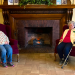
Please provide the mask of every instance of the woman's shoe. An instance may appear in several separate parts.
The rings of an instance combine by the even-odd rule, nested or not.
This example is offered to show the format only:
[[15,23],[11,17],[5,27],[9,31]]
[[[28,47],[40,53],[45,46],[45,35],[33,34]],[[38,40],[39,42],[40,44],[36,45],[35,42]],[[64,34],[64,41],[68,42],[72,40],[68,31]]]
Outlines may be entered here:
[[2,63],[3,68],[4,67],[8,67],[6,63]]
[[12,62],[7,62],[7,65],[14,67],[14,63],[13,65]]
[[62,65],[64,62],[64,60],[60,60],[59,65]]

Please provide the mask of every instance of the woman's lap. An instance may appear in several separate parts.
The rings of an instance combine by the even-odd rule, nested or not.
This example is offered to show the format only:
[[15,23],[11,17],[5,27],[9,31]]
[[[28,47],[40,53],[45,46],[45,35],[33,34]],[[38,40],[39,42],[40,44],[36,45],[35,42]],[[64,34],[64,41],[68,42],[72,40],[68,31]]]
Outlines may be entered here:
[[10,45],[4,44],[6,45],[0,45],[0,50],[1,52],[5,52],[12,51],[12,49]]
[[64,53],[65,57],[66,59],[66,55],[67,56],[69,52],[72,47],[72,43],[65,43],[64,42],[60,43],[57,47],[57,51],[59,55],[60,58],[64,57],[63,56]]

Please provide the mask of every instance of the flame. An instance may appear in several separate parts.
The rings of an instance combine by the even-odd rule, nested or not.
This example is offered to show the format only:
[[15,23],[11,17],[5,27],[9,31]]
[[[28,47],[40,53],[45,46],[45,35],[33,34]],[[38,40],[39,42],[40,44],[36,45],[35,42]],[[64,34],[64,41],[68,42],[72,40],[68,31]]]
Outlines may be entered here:
[[39,40],[37,43],[40,44]]
[[36,40],[41,40],[39,38]]
[[37,43],[40,44],[42,42],[38,41],[41,39],[39,38],[36,39],[38,40]]

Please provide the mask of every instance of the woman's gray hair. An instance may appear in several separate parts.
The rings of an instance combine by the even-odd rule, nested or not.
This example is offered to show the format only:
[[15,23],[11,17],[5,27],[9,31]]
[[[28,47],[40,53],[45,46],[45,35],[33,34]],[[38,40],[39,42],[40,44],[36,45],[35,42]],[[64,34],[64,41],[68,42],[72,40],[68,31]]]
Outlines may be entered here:
[[68,27],[70,24],[73,24],[75,28],[75,22],[73,21],[69,21],[68,23]]

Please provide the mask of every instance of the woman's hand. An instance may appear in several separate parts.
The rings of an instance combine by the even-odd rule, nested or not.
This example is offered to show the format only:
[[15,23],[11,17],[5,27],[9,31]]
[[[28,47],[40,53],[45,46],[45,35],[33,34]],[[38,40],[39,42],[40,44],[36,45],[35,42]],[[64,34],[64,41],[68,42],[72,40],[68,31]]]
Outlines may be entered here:
[[5,42],[5,44],[10,44],[7,42]]
[[61,42],[64,40],[62,39],[58,40]]

